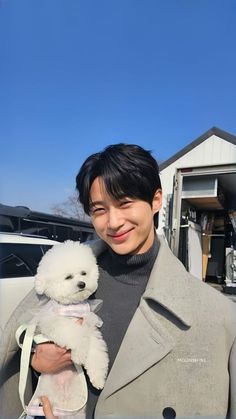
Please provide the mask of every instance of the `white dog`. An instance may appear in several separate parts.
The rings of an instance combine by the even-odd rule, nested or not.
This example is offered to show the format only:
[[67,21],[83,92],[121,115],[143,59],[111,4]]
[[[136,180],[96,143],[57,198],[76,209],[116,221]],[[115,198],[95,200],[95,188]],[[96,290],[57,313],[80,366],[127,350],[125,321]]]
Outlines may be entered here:
[[[48,340],[71,351],[71,356],[74,366],[65,369],[61,372],[53,374],[41,374],[37,389],[27,409],[27,413],[37,415],[43,413],[40,407],[40,396],[45,395],[49,398],[55,415],[62,417],[69,414],[73,415],[81,411],[87,400],[87,387],[82,365],[85,368],[92,384],[99,389],[103,388],[108,370],[108,357],[106,345],[98,328],[101,324],[101,321],[94,312],[91,312],[91,306],[87,298],[97,290],[98,280],[98,268],[95,257],[90,247],[79,242],[67,241],[50,249],[43,257],[38,267],[35,283],[35,289],[38,294],[45,294],[50,300],[33,320],[37,325],[37,331],[45,336]],[[77,320],[83,316],[83,323]],[[90,300],[95,303],[99,300]]]

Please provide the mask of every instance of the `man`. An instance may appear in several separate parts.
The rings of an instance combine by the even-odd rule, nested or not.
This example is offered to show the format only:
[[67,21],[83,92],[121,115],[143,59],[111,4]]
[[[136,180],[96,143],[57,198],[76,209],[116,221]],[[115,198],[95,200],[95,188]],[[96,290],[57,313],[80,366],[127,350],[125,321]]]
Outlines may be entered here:
[[[110,360],[110,370],[104,389],[100,392],[93,388],[88,379],[89,395],[85,414],[89,419],[122,418],[231,418],[236,418],[235,382],[236,378],[235,347],[236,326],[235,305],[216,291],[192,277],[172,254],[163,238],[155,236],[155,227],[162,200],[162,195],[157,163],[148,151],[134,145],[117,144],[89,157],[83,165],[76,179],[80,200],[89,215],[101,241],[92,246],[97,257],[100,271],[100,279],[96,297],[104,300],[99,314],[103,321],[102,334],[107,343]],[[47,344],[38,347],[32,361],[33,368],[40,372],[53,372],[70,363],[70,354],[60,348]],[[31,293],[20,306],[8,326],[9,333],[15,329],[25,307],[36,303],[36,297]],[[5,384],[5,404],[7,404],[11,378]],[[12,356],[8,355],[5,365],[14,366]],[[51,412],[45,408],[46,416],[51,418]],[[4,353],[9,340],[5,336]],[[45,303],[38,300],[37,304]]]

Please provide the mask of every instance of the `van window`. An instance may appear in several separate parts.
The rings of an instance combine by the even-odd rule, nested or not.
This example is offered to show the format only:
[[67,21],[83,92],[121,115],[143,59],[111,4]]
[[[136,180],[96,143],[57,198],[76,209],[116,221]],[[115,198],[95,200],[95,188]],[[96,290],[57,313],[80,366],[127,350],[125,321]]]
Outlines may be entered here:
[[37,267],[43,255],[48,249],[52,247],[51,245],[26,244],[6,243],[1,243],[0,260],[0,278],[8,278],[17,277],[32,276],[36,274]]

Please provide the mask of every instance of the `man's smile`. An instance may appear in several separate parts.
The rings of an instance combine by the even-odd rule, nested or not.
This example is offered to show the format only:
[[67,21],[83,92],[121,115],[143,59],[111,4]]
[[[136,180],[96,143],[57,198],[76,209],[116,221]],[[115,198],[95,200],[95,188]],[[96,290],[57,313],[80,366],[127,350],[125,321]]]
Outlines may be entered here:
[[134,227],[131,228],[125,231],[113,233],[108,233],[107,236],[112,239],[116,241],[120,241],[124,239],[126,239],[126,238],[131,231],[133,231]]

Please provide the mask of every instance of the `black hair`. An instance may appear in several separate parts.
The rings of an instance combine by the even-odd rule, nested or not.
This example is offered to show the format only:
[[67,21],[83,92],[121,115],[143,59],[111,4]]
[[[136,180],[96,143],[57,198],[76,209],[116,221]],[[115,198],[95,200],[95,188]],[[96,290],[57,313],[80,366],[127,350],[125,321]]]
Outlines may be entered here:
[[[85,160],[76,178],[76,188],[79,193],[79,199],[84,209],[85,213],[89,214],[90,210],[90,189],[93,182],[97,177],[101,177],[105,185],[106,190],[110,196],[118,200],[127,197],[139,199],[148,202],[151,206],[156,191],[161,188],[158,164],[150,152],[137,145],[125,144],[121,143],[108,146],[101,152],[92,155]],[[157,228],[158,222],[158,214],[154,214],[154,223]]]

